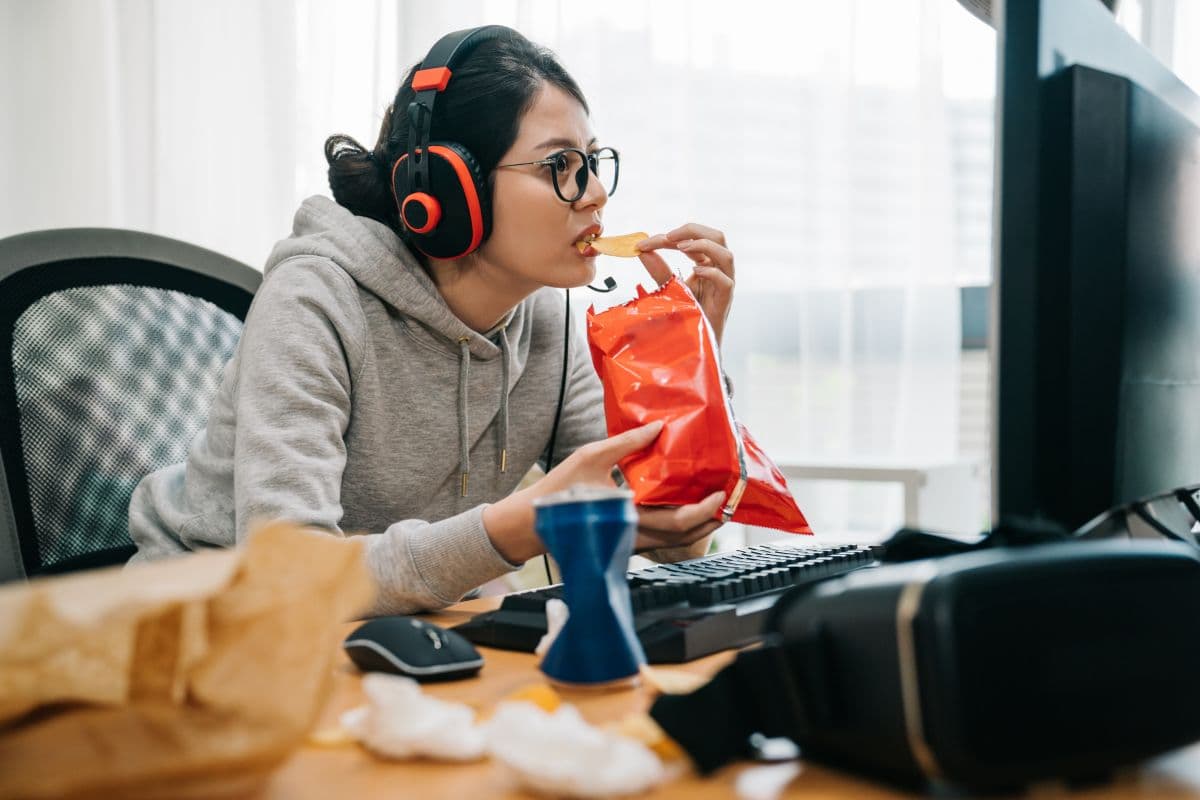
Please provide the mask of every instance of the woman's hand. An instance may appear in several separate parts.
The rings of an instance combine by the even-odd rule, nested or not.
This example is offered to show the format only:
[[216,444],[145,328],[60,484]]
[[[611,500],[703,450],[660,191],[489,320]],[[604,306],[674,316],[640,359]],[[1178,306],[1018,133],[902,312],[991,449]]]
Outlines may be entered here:
[[719,346],[722,339],[724,326],[731,306],[735,281],[734,255],[727,247],[724,234],[718,230],[694,223],[688,223],[667,233],[649,237],[637,245],[642,252],[639,257],[651,277],[661,286],[672,277],[672,270],[663,258],[653,251],[660,249],[675,249],[686,254],[694,263],[693,272],[684,282],[695,296],[711,325]]
[[651,550],[660,551],[662,557],[656,560],[674,561],[703,556],[707,553],[710,535],[716,531],[723,523],[712,518],[725,499],[725,493],[721,491],[713,494],[696,504],[675,507],[638,506],[639,525],[638,534],[634,550],[639,553]]
[[[663,423],[658,421],[580,447],[535,484],[485,508],[483,516],[484,527],[497,550],[511,563],[520,563],[543,552],[544,548],[534,529],[533,500],[580,483],[614,487],[612,470],[620,460],[649,446],[662,430]],[[725,493],[719,490],[698,503],[676,507],[638,507],[639,529],[635,550],[690,545],[704,538],[721,525],[713,517],[725,498]]]

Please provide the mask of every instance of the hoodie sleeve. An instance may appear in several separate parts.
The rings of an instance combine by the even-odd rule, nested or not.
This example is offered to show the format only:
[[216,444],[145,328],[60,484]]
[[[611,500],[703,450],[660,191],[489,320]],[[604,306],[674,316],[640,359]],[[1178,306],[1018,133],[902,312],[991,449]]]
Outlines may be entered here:
[[235,413],[234,497],[236,537],[240,543],[256,522],[280,518],[336,531],[343,514],[339,490],[346,459],[344,436],[351,416],[352,364],[359,362],[365,325],[357,301],[334,266],[314,259],[297,259],[277,265],[263,280],[240,340]]
[[[294,259],[273,269],[257,294],[242,335],[238,373],[234,471],[234,498],[237,539],[240,543],[256,521],[283,518],[341,535],[342,508],[340,494],[347,455],[344,436],[350,421],[354,377],[363,360],[368,333],[354,282],[334,265],[318,259]],[[482,526],[482,505],[437,522],[398,520],[385,531],[365,534],[368,566],[381,590],[368,614],[393,614],[443,607],[458,601],[466,592],[514,568],[495,549]]]

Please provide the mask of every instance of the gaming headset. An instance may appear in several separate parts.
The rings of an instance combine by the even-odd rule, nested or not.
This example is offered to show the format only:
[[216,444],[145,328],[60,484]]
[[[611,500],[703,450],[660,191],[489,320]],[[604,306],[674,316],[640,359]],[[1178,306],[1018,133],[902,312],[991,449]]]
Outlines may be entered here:
[[[449,141],[429,142],[435,105],[439,93],[445,91],[453,76],[453,71],[476,46],[514,30],[500,24],[454,31],[438,40],[415,71],[411,83],[416,95],[404,111],[409,125],[408,151],[391,166],[391,187],[402,227],[413,245],[427,256],[448,260],[460,258],[476,250],[490,235],[492,222],[491,195],[482,169],[467,147],[460,143]],[[604,288],[589,286],[594,292],[609,292],[615,289],[616,282],[609,276],[604,282]],[[403,123],[395,103],[392,109],[392,131]]]
[[392,107],[392,131],[406,120],[409,127],[408,151],[391,166],[391,186],[401,223],[411,243],[427,256],[440,259],[456,259],[471,253],[485,241],[490,233],[492,221],[490,195],[482,169],[470,151],[460,143],[448,141],[429,141],[436,101],[452,79],[453,71],[477,45],[496,38],[511,29],[504,26],[491,25],[449,33],[435,44],[414,73],[411,84],[416,96],[406,109]]
[[[429,141],[437,96],[448,88],[454,70],[476,46],[513,30],[498,24],[451,32],[437,41],[413,74],[411,85],[417,96],[403,110],[409,126],[408,151],[391,166],[391,189],[398,209],[400,222],[411,244],[427,256],[440,259],[458,259],[473,252],[490,236],[492,221],[491,199],[484,172],[470,151],[460,143],[448,141]],[[570,323],[570,293],[567,289],[562,366],[558,401],[546,454],[547,472],[554,466],[555,445],[563,406],[569,358]],[[594,291],[609,292],[617,287],[613,277],[604,279],[605,288],[590,286]],[[401,110],[393,103],[391,129],[402,123]],[[548,582],[551,578],[548,560],[544,558]]]

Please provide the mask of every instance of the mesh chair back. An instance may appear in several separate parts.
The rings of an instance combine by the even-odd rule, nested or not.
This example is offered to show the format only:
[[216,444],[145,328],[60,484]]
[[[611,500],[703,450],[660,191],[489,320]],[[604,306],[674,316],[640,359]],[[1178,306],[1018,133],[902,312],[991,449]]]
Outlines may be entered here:
[[[245,314],[261,276],[252,269],[212,252],[152,235],[120,231],[73,230],[40,232],[0,241],[0,352],[6,356],[0,364],[0,481],[8,496],[7,508],[0,508],[0,560],[4,555],[6,518],[20,545],[17,574],[0,563],[0,579],[124,561],[134,551],[128,532],[128,504],[135,485],[150,471],[185,460],[189,443],[206,422],[212,398],[236,346]],[[15,263],[3,263],[15,240],[40,237],[40,241],[17,243],[26,256]]]
[[97,549],[110,549],[130,544],[127,506],[136,483],[154,469],[184,460],[188,444],[207,419],[209,404],[240,334],[241,320],[204,300],[171,290],[125,285],[70,288],[39,299],[17,319],[13,335],[12,364],[27,485],[41,565],[44,569]]

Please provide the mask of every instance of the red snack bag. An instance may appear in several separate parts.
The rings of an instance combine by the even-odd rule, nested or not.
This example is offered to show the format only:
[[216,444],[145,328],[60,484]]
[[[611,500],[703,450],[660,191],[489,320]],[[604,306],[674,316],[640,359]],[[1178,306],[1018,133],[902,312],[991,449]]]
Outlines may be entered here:
[[591,307],[586,315],[592,360],[603,386],[609,436],[661,419],[665,428],[650,448],[621,460],[620,467],[634,493],[635,502],[644,505],[682,505],[698,502],[721,488],[728,498],[714,518],[805,534],[813,533],[788,490],[784,477],[735,417],[725,389],[715,339],[706,317],[688,287],[674,278],[651,294],[638,287],[638,298],[597,314]]

